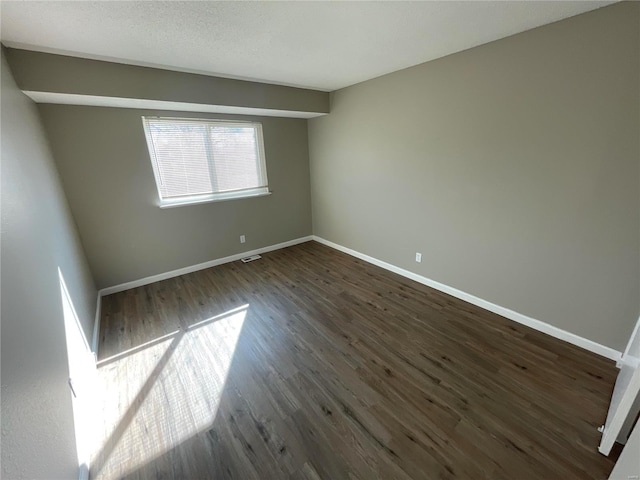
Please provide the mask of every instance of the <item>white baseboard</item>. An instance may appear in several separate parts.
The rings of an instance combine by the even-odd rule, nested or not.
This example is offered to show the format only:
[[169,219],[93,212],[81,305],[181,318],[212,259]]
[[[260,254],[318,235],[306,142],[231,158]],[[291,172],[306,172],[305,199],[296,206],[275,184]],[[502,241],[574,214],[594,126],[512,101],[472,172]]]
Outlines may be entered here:
[[312,240],[313,236],[306,236],[277,244],[221,258],[155,275],[109,287],[100,290],[100,296],[104,296],[142,286],[147,285],[159,281],[175,277],[230,262],[236,261],[248,256],[264,253],[284,248],[306,242]]
[[457,289],[420,275],[343,246],[314,235],[313,240],[340,251],[425,285],[485,309],[519,323],[607,358],[619,362],[621,356],[621,352],[546,323],[498,305]]
[[238,260],[247,256],[269,252],[313,240],[390,271],[450,295],[527,326],[612,360],[619,362],[622,356],[621,352],[559,328],[544,322],[495,304],[465,292],[412,272],[327,240],[318,236],[312,235],[269,246],[221,258],[144,278],[105,288],[99,291],[92,347],[93,351],[97,355],[100,321],[101,297],[178,276]]

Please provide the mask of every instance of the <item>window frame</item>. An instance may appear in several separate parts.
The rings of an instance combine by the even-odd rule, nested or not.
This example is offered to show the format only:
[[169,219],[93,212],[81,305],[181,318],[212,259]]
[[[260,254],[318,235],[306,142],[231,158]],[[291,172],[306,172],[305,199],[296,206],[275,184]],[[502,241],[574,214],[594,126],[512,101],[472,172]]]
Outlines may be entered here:
[[[177,117],[169,117],[153,115],[142,115],[142,121],[149,158],[152,166],[159,202],[158,207],[166,208],[240,199],[267,196],[273,193],[269,190],[262,123],[254,121]],[[254,128],[256,132],[259,176],[265,186],[194,195],[164,198],[161,191],[161,176],[153,142],[147,119],[191,123],[204,123],[230,127],[237,126],[245,127],[249,126]]]

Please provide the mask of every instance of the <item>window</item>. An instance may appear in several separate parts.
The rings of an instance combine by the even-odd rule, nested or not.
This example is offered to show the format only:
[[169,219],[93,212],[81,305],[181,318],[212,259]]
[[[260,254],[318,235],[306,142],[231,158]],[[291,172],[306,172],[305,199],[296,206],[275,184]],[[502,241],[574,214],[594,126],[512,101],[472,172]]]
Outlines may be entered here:
[[148,146],[160,199],[160,206],[165,207],[263,195],[269,195],[261,124],[248,122],[149,117],[142,117]]

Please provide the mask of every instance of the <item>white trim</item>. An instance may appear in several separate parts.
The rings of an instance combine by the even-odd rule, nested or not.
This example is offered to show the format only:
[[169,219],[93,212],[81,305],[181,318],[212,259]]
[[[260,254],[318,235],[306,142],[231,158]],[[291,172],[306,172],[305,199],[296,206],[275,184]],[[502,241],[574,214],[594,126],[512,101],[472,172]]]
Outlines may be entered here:
[[[598,448],[599,452],[608,457],[615,442],[623,429],[628,417],[632,411],[635,401],[640,393],[640,369],[636,368],[633,371],[630,381],[623,393],[619,404],[614,413],[609,425],[605,426],[599,447]],[[637,414],[637,410],[634,409],[634,414]]]
[[617,361],[616,366],[621,369],[624,366],[628,366],[632,368],[639,368],[640,366],[640,358],[630,355],[623,356],[625,355],[623,355],[621,359]]
[[633,344],[637,336],[640,335],[640,316],[637,321],[635,326],[624,351],[623,356],[622,354],[623,359],[628,356],[632,355],[630,351]]
[[117,97],[37,91],[23,90],[24,94],[31,98],[35,103],[92,106],[137,109],[207,113],[265,116],[308,119],[326,115],[329,112],[302,111],[223,105],[202,104],[183,102]]
[[[621,369],[623,365],[628,365],[634,368],[640,368],[640,347],[637,346],[640,345],[640,318],[639,318],[628,341],[621,359],[617,362],[617,366]],[[631,350],[633,346],[633,353]]]
[[524,325],[612,360],[618,362],[621,357],[621,352],[546,323],[490,302],[465,292],[412,272],[351,249],[314,235],[313,240],[340,251],[425,285],[475,305]]
[[245,257],[257,254],[260,254],[280,249],[313,240],[313,236],[306,236],[277,244],[248,251],[194,265],[155,275],[113,286],[104,288],[99,291],[100,296],[104,296],[160,281],[219,265],[239,260]]
[[207,203],[226,201],[242,199],[262,197],[271,195],[273,192],[267,191],[268,187],[260,187],[260,191],[255,191],[259,189],[252,189],[251,193],[247,193],[247,191],[224,193],[218,193],[199,196],[183,197],[177,200],[161,200],[159,206],[162,209],[172,208],[190,205],[197,205]]

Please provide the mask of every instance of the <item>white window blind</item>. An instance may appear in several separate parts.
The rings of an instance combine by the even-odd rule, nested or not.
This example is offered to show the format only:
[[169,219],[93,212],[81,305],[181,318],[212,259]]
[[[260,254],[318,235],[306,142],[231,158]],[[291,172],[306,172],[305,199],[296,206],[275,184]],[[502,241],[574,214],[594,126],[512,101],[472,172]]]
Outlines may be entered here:
[[261,123],[151,117],[143,117],[144,128],[155,177],[162,206],[169,206],[268,194],[268,188]]

